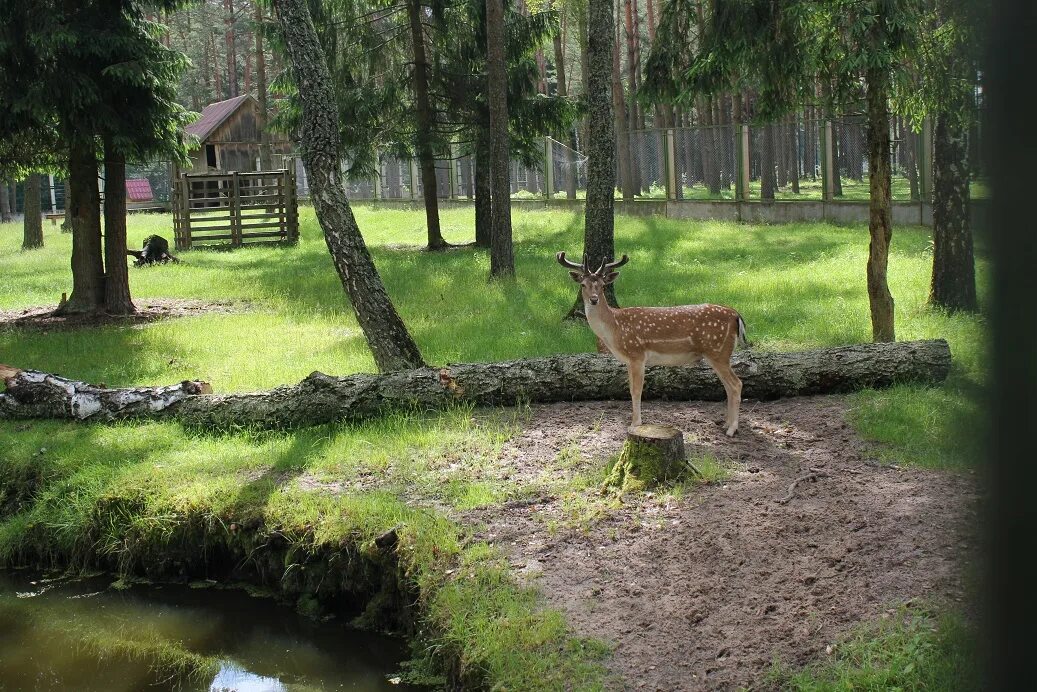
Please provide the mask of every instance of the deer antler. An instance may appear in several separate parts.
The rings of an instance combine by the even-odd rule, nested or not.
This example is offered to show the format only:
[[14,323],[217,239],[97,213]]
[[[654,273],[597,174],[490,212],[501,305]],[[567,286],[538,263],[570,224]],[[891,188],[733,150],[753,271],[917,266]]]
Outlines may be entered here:
[[597,276],[602,276],[604,271],[614,269],[622,266],[629,261],[629,257],[625,253],[620,260],[610,263],[603,259],[602,264],[595,273]]
[[570,261],[566,259],[566,254],[564,251],[557,253],[556,257],[557,261],[563,266],[570,269],[580,271],[585,273],[589,273],[586,267],[586,261],[582,266]]

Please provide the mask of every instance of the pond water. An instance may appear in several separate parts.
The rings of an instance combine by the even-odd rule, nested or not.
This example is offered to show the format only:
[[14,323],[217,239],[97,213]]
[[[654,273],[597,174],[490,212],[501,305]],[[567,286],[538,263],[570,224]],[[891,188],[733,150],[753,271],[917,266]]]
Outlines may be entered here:
[[113,589],[111,578],[51,579],[24,571],[0,571],[0,690],[93,690],[111,692],[146,690],[234,690],[242,692],[279,692],[309,690],[416,690],[390,679],[407,653],[403,641],[352,629],[335,622],[315,622],[268,598],[255,598],[243,591],[170,585],[139,585]]

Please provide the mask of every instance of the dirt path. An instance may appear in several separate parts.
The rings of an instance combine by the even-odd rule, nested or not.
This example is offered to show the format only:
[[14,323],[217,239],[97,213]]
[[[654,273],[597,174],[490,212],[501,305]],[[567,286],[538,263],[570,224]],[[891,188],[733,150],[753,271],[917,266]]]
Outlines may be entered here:
[[[647,403],[645,421],[675,425],[685,432],[691,454],[707,452],[736,463],[734,473],[721,485],[696,489],[679,498],[643,497],[607,513],[584,529],[571,528],[571,508],[559,499],[468,513],[464,519],[477,527],[477,535],[502,547],[517,570],[542,590],[550,604],[565,611],[577,633],[609,641],[616,653],[610,664],[622,688],[660,690],[736,689],[761,682],[775,657],[799,666],[824,655],[825,647],[860,622],[880,618],[887,609],[911,599],[962,599],[962,556],[971,553],[977,486],[969,475],[878,466],[866,458],[866,448],[844,421],[847,403],[842,397],[811,397],[765,403],[745,402],[739,437],[729,441],[712,419],[721,415],[720,404]],[[536,407],[526,428],[506,446],[500,462],[511,467],[514,477],[542,483],[547,475],[580,473],[619,449],[626,424],[626,403],[607,402]],[[814,468],[827,475],[800,483],[788,504],[778,504],[794,479]]]

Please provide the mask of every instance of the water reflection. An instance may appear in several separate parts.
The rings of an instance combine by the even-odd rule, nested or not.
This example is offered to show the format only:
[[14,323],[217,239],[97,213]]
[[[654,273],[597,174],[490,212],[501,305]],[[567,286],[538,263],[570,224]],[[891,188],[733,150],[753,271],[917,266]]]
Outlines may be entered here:
[[[255,598],[236,590],[192,589],[185,586],[135,586],[125,589],[110,588],[111,578],[97,577],[82,580],[50,579],[22,572],[0,572],[0,690],[102,690],[106,692],[180,690],[254,692],[299,692],[304,690],[413,691],[388,679],[406,655],[402,641],[354,630],[333,622],[314,622],[269,599]],[[201,669],[206,675],[190,678],[183,673]],[[164,665],[154,665],[158,655]]]
[[288,692],[288,687],[276,678],[266,677],[253,673],[230,662],[223,662],[219,671],[209,688],[210,692]]

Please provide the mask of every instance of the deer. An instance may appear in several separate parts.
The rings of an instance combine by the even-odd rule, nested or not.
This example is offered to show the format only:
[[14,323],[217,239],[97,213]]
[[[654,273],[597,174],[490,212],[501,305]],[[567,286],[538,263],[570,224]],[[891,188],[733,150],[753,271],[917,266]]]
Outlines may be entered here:
[[670,307],[644,307],[612,308],[604,298],[605,287],[619,278],[617,270],[630,260],[625,254],[617,261],[610,262],[603,260],[599,269],[591,272],[585,255],[582,265],[567,260],[564,251],[556,254],[557,261],[569,270],[571,278],[580,285],[588,325],[608,351],[627,366],[632,408],[631,431],[641,424],[641,401],[646,365],[692,365],[704,360],[715,372],[724,386],[727,398],[725,422],[727,437],[734,436],[738,428],[742,383],[730,366],[731,355],[737,345],[748,346],[745,323],[738,312],[728,307],[712,304],[686,305]]

